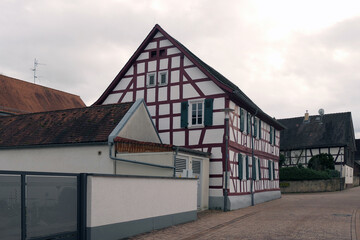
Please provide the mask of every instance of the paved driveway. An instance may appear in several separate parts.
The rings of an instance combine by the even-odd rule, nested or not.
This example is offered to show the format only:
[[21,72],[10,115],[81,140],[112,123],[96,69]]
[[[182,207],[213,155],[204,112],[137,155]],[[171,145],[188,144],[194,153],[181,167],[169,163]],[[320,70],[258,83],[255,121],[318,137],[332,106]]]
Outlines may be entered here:
[[199,214],[197,221],[176,226],[146,234],[137,236],[131,239],[223,239],[286,240],[290,239],[343,240],[360,240],[360,187],[350,189],[340,192],[305,194],[284,194],[281,199],[238,210],[225,213],[218,211],[206,211]]

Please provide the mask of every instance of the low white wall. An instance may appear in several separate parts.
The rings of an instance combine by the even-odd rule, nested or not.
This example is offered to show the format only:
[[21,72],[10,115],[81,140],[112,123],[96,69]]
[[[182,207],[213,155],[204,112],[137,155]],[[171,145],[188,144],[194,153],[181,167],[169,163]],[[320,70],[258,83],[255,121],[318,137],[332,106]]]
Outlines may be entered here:
[[193,211],[197,211],[197,181],[192,179],[151,178],[107,176],[92,176],[88,176],[87,194],[88,198],[87,211],[87,227],[89,228],[133,221]]
[[108,145],[93,145],[81,146],[74,144],[74,146],[42,147],[21,148],[11,149],[0,149],[0,166],[1,170],[24,171],[53,172],[82,173],[93,173],[114,174],[114,162],[109,157],[109,149]]

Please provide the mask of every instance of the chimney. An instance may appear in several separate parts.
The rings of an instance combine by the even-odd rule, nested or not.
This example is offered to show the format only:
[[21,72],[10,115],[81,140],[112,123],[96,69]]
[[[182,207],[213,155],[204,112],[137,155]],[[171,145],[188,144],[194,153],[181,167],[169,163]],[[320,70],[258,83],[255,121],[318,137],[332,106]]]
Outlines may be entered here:
[[307,109],[304,117],[304,122],[307,123],[309,122],[309,114]]

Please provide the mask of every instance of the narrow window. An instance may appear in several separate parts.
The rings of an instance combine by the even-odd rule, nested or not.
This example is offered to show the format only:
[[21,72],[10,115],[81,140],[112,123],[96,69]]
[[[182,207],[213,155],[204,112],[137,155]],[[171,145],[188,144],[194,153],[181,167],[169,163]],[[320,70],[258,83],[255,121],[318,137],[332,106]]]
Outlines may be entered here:
[[205,99],[204,105],[205,103],[204,116],[204,125],[207,126],[212,126],[213,124],[213,100],[215,99]]
[[188,103],[186,100],[185,102],[181,102],[181,128],[187,128],[188,126]]
[[147,85],[148,87],[152,87],[156,85],[156,75],[153,71],[153,73],[149,73],[147,76]]
[[204,106],[204,101],[202,100],[200,101],[194,101],[190,102],[190,106],[191,110],[190,120],[191,126],[203,126]]
[[156,49],[155,51],[151,51],[150,56],[150,58],[155,58],[157,54]]
[[167,80],[167,71],[162,71],[164,72],[159,72],[159,76],[158,77],[159,81],[159,85],[166,85],[168,81]]
[[272,146],[273,142],[273,127],[270,127],[270,143]]
[[245,124],[245,120],[244,117],[245,119],[244,111],[241,107],[240,112],[240,131],[243,132],[244,130],[245,125],[244,122]]
[[159,52],[159,56],[162,57],[160,56],[165,56],[166,54],[165,49],[161,49]]

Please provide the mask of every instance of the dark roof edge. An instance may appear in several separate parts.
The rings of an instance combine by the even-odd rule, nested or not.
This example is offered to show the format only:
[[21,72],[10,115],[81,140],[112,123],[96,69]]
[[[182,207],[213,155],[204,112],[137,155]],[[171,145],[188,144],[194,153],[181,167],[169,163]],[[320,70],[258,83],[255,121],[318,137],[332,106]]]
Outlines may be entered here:
[[297,145],[296,147],[291,147],[281,148],[280,146],[280,151],[296,150],[309,149],[321,148],[336,147],[345,147],[349,145],[347,144],[342,143],[338,144],[329,144],[317,145],[305,146],[301,146]]
[[104,145],[108,145],[108,144],[107,140],[106,142],[87,142],[71,143],[67,143],[49,144],[43,144],[31,145],[13,146],[8,146],[0,147],[0,149],[4,150],[9,149],[9,150],[14,149],[23,149],[38,148],[42,148],[61,147],[70,147],[87,146]]

